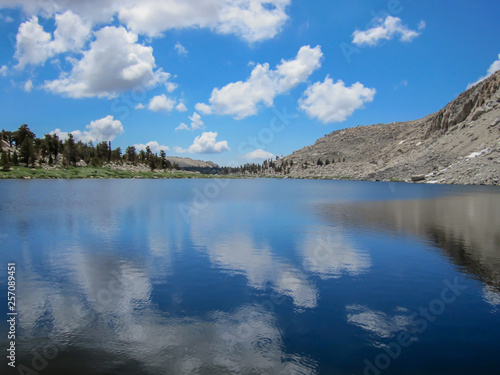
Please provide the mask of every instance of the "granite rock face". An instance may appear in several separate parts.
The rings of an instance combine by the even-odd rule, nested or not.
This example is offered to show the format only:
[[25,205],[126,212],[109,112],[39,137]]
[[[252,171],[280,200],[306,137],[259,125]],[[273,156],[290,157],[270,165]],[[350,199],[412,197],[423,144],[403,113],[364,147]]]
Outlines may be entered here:
[[362,126],[335,131],[316,141],[314,145],[305,147],[279,160],[289,178],[346,178],[362,180],[403,181],[425,183],[478,184],[499,185],[500,175],[500,70],[493,75],[467,90],[441,110],[422,119],[406,122]]

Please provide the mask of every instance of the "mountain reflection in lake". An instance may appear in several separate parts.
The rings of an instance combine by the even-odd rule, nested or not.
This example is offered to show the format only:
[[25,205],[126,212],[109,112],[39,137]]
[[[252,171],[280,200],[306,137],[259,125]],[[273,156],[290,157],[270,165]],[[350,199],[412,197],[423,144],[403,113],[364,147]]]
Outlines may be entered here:
[[467,194],[436,199],[386,201],[358,204],[348,204],[344,205],[332,204],[322,207],[318,210],[333,222],[342,224],[349,227],[366,228],[370,231],[396,233],[407,233],[436,244],[443,253],[462,270],[480,279],[490,287],[500,292],[500,202],[498,195],[486,194]]
[[[210,181],[106,181],[3,181],[0,185],[0,259],[3,264],[16,261],[18,302],[17,366],[42,374],[358,374],[380,372],[386,374],[448,374],[489,373],[500,366],[496,346],[500,331],[500,192],[487,188],[351,182],[254,180],[231,181],[208,205],[186,220],[183,210]],[[415,333],[414,315],[440,297],[447,281],[464,287],[456,299],[428,321],[425,330]],[[409,333],[409,343],[383,370],[375,360],[392,347],[401,333]],[[6,278],[1,278],[0,287],[6,290]],[[0,345],[7,348],[6,338],[1,336]],[[0,313],[7,314],[6,305],[1,305]],[[5,318],[0,329],[7,332]]]

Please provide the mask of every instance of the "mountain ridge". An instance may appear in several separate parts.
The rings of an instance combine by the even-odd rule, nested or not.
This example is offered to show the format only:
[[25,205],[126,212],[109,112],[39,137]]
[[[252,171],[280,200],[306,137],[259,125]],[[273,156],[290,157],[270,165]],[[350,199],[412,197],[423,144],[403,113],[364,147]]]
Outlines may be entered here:
[[421,119],[409,121],[353,127],[335,131],[317,140],[314,144],[293,152],[279,160],[283,173],[292,178],[348,178],[362,180],[405,181],[437,183],[476,184],[499,185],[500,159],[500,70],[493,75],[462,93],[442,109]]

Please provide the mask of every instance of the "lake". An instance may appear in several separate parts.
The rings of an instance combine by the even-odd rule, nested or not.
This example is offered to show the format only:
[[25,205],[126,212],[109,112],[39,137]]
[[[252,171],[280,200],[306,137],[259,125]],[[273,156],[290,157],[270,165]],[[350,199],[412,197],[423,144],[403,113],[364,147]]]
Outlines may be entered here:
[[[68,180],[0,181],[0,287],[5,298],[0,305],[1,321],[2,373],[59,374],[421,374],[473,374],[497,372],[500,365],[500,192],[498,188],[367,182],[257,179],[249,180]],[[8,366],[7,279],[7,263],[16,263],[16,370]]]

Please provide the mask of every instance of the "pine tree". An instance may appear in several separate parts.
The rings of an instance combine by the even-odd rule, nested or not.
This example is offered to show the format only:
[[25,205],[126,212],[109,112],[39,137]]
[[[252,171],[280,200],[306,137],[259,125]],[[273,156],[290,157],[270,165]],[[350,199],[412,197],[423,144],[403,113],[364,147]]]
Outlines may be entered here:
[[167,167],[167,165],[166,154],[164,150],[160,150],[161,165],[161,169],[165,170]]
[[136,150],[134,146],[128,146],[125,151],[127,158],[128,161],[133,163],[135,166]]
[[154,171],[156,168],[156,158],[153,154],[152,156],[150,156],[149,166],[150,166],[151,171]]
[[12,164],[15,166],[19,166],[19,162],[17,153],[15,150],[12,157]]
[[3,171],[9,171],[11,168],[10,161],[8,155],[4,150],[2,153],[2,167]]
[[68,138],[65,143],[65,147],[64,151],[65,155],[64,155],[67,160],[67,163],[71,164],[76,167],[77,159],[77,153],[76,147],[72,133],[68,134]]
[[27,167],[32,159],[32,158],[36,158],[33,145],[33,138],[26,136],[21,144],[20,151],[21,161],[25,163]]

